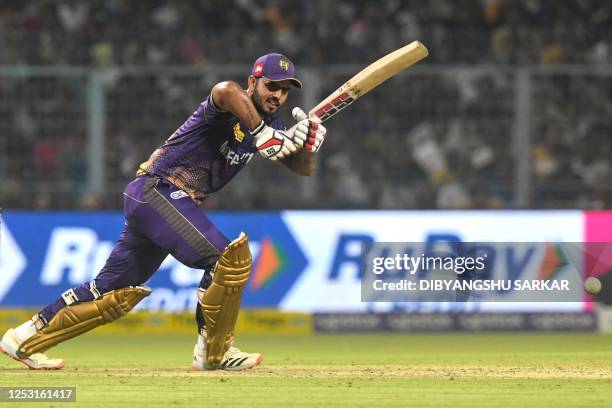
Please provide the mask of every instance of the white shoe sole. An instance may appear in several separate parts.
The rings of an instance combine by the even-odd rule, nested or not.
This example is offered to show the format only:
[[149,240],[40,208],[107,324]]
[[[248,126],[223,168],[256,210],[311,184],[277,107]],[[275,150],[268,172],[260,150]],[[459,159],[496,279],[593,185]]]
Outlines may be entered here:
[[224,367],[220,365],[216,366],[212,366],[206,365],[197,361],[193,361],[191,366],[193,370],[198,371],[212,371],[216,370],[235,371],[241,371],[251,369],[261,364],[265,356],[260,355],[254,364],[248,367],[243,366],[233,367]]
[[63,359],[60,364],[51,366],[38,366],[35,362],[28,358],[23,359],[18,356],[15,349],[8,344],[7,345],[4,341],[0,341],[0,351],[5,354],[12,359],[16,361],[20,362],[25,365],[32,370],[58,370],[64,368],[64,364]]

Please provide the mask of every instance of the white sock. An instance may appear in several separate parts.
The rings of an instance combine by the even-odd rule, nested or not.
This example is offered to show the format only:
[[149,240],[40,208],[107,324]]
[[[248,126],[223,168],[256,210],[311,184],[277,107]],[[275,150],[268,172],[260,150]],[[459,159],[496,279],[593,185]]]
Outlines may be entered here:
[[205,349],[205,337],[201,334],[199,334],[198,337],[197,341],[197,345],[198,349],[203,350]]
[[16,335],[21,341],[25,341],[36,333],[36,328],[33,321],[31,320],[27,320],[26,322],[14,329],[14,331]]

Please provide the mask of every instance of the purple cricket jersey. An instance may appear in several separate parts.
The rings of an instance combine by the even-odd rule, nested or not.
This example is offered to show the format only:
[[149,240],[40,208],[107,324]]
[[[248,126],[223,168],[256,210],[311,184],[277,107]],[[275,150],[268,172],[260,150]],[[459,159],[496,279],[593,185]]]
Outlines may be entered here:
[[[145,163],[140,165],[137,175],[146,174],[163,177],[188,194],[197,204],[201,204],[206,197],[220,189],[232,179],[257,153],[254,140],[247,127],[232,113],[220,111],[214,104],[210,94],[183,125],[172,134],[161,147],[157,148]],[[264,118],[267,125],[280,130],[285,129],[284,124],[274,117]]]

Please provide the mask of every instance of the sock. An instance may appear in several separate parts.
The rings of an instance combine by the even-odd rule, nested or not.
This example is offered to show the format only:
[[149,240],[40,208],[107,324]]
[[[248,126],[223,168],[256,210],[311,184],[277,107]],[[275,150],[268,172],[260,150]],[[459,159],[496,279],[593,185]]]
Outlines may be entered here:
[[196,306],[195,317],[197,325],[197,329],[198,333],[199,334],[206,330],[206,328],[205,319],[199,303],[199,301]]
[[16,335],[21,341],[25,341],[36,333],[36,328],[33,321],[31,320],[27,320],[26,322],[14,329],[14,331]]
[[205,331],[204,329],[203,333],[198,335],[197,343],[197,347],[202,350],[206,349],[205,348]]

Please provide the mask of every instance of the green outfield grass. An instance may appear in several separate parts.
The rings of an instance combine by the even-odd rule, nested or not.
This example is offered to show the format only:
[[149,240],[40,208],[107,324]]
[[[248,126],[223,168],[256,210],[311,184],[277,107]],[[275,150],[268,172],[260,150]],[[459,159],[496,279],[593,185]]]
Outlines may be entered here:
[[[0,362],[0,386],[77,386],[77,404],[52,403],[54,407],[71,406],[139,407],[176,406],[248,406],[267,407],[276,406],[357,407],[388,406],[519,407],[612,407],[612,336],[588,334],[525,334],[395,335],[247,336],[240,336],[238,345],[247,351],[260,351],[266,356],[262,366],[245,372],[194,372],[189,368],[194,336],[176,335],[153,336],[89,334],[61,345],[50,351],[49,356],[66,358],[66,369],[55,372],[34,372],[3,356]],[[20,403],[18,407],[51,405],[42,403],[25,404]]]

